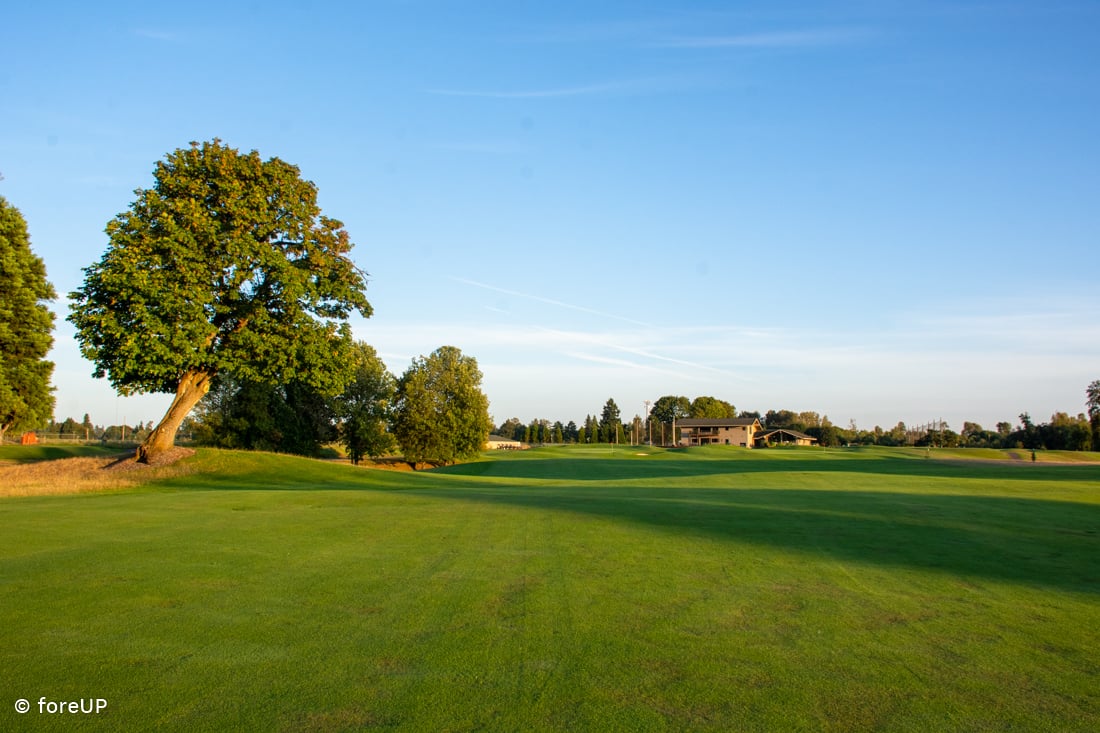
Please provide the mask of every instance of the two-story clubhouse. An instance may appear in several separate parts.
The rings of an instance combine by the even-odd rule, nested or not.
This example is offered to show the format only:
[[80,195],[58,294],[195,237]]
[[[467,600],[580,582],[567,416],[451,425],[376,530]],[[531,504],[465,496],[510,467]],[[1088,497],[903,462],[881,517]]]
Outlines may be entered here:
[[800,432],[788,429],[765,430],[757,418],[714,419],[688,419],[677,420],[677,426],[680,430],[680,446],[727,445],[745,447],[765,447],[769,444],[788,444],[808,446],[818,442],[815,438]]
[[676,421],[676,427],[680,429],[680,445],[685,446],[714,445],[729,445],[745,447],[752,447],[755,442],[755,435],[764,429],[759,420],[754,418],[711,419],[706,418],[689,418]]

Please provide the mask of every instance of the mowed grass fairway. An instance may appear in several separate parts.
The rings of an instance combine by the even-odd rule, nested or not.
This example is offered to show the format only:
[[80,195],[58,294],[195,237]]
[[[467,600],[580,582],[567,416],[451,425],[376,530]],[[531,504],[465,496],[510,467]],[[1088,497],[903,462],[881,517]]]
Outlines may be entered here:
[[[1093,731],[1100,730],[1100,467],[927,460],[923,452],[705,449],[685,450],[556,448],[494,455],[481,461],[425,473],[378,471],[275,455],[199,450],[182,474],[112,493],[0,499],[0,730],[512,731]],[[109,707],[100,715],[40,715],[39,699],[105,698]],[[14,711],[18,698],[31,702],[29,714]]]

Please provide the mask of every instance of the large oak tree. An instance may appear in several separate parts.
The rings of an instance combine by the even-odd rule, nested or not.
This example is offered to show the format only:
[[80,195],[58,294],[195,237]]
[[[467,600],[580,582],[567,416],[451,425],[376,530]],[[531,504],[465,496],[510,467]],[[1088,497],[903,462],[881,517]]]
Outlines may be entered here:
[[246,381],[273,383],[300,382],[331,394],[343,388],[352,340],[347,318],[356,311],[368,317],[372,310],[365,296],[365,275],[348,256],[353,246],[341,222],[321,215],[315,184],[301,178],[298,168],[275,157],[264,161],[255,150],[245,155],[215,140],[172,151],[155,165],[153,187],[136,190],[133,204],[106,225],[110,245],[100,261],[85,269],[84,286],[71,294],[71,315],[84,356],[95,363],[95,377],[107,377],[120,394],[164,392],[176,394],[165,416],[138,450],[138,460],[149,461],[173,446],[177,428],[219,374]]
[[19,210],[0,197],[0,442],[9,429],[33,428],[52,418],[54,402],[50,380],[55,364],[45,359],[53,341],[52,334],[54,315],[44,303],[56,297],[53,286],[47,281],[44,262],[31,251],[26,222]]

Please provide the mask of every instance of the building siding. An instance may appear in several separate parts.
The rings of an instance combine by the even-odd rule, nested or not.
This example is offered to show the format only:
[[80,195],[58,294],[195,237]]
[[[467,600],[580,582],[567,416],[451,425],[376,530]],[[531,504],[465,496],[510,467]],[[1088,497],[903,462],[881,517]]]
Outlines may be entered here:
[[760,423],[755,420],[739,419],[726,421],[714,420],[693,420],[689,419],[679,422],[681,446],[716,445],[729,445],[749,448],[753,447],[755,433],[761,429]]

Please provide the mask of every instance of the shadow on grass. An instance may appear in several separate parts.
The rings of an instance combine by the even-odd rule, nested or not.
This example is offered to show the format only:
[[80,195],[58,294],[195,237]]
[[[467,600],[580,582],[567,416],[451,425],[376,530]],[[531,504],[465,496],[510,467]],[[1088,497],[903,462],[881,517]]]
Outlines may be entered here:
[[106,445],[96,444],[39,444],[30,446],[4,446],[0,451],[0,465],[7,463],[15,465],[80,457],[100,457],[109,456],[121,453],[124,449],[115,444]]
[[[416,497],[560,512],[645,526],[676,534],[717,538],[731,542],[773,547],[841,561],[944,572],[975,579],[997,580],[1100,595],[1100,505],[1041,498],[965,494],[966,480],[1032,479],[1038,481],[1095,481],[1096,467],[967,465],[919,459],[799,457],[795,460],[743,459],[576,458],[564,457],[483,461],[414,474],[350,468],[317,472],[315,463],[282,461],[266,471],[258,458],[227,470],[165,481],[161,487],[195,491],[255,490],[266,491],[338,490],[388,492]],[[864,490],[781,488],[791,473],[811,475],[834,472],[860,474],[954,478],[960,480],[960,494]],[[722,488],[691,486],[700,476],[754,472],[753,486]],[[770,487],[767,472],[789,474]],[[613,483],[637,478],[637,486]],[[227,452],[226,461],[245,459]],[[532,479],[555,481],[549,487]]]
[[1092,594],[1100,592],[1100,506],[1038,499],[823,490],[759,489],[704,490],[607,487],[602,489],[467,487],[456,486],[437,490],[417,490],[415,494],[573,513],[635,523],[687,535],[708,536],[805,553],[837,560],[948,572],[954,574]]
[[992,462],[930,459],[903,457],[867,457],[844,455],[817,458],[800,455],[794,458],[761,459],[749,454],[730,454],[729,458],[715,457],[712,453],[699,460],[663,460],[660,455],[634,459],[550,457],[521,460],[493,460],[463,464],[437,469],[433,472],[447,475],[588,482],[673,478],[745,473],[851,473],[902,476],[1008,480],[1100,480],[1100,465],[1005,464]]

